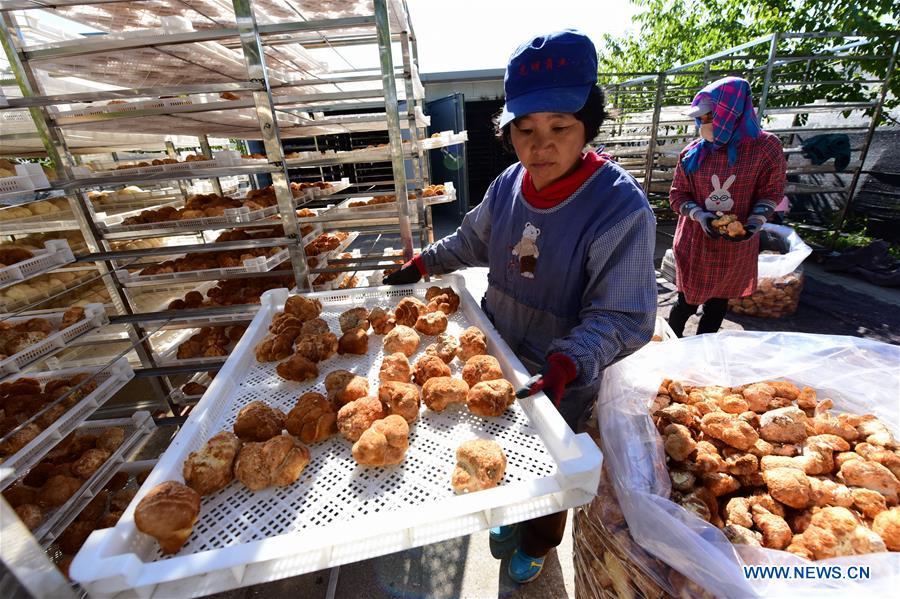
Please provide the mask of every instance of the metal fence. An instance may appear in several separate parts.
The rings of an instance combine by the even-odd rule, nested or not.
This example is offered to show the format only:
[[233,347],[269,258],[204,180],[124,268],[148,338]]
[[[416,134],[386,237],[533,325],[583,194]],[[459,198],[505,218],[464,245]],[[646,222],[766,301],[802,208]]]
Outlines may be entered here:
[[[787,195],[792,198],[813,197],[823,205],[835,230],[842,228],[861,177],[876,128],[883,122],[883,111],[896,61],[900,36],[895,30],[876,34],[857,34],[834,32],[800,33],[774,33],[662,72],[599,74],[615,114],[602,128],[598,139],[643,185],[651,201],[660,207],[666,202],[679,152],[699,135],[694,120],[683,115],[696,92],[710,82],[725,76],[742,76],[750,82],[762,127],[781,138],[788,161]],[[846,133],[851,139],[851,161],[843,171],[837,172],[832,162],[814,166],[800,154],[802,139],[825,133]]]

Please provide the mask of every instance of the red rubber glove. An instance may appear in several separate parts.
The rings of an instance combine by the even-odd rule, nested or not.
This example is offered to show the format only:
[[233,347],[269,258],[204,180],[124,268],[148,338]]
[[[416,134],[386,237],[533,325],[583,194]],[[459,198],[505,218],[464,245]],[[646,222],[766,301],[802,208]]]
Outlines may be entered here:
[[533,395],[540,391],[544,391],[558,409],[559,408],[566,386],[577,377],[577,367],[574,361],[566,355],[561,353],[555,353],[549,355],[545,366],[541,373],[529,379],[525,385],[516,392],[516,397],[520,399]]
[[420,281],[423,276],[427,275],[427,271],[425,268],[424,261],[419,254],[411,260],[407,262],[398,270],[385,277],[383,281],[385,285],[392,285],[411,284]]

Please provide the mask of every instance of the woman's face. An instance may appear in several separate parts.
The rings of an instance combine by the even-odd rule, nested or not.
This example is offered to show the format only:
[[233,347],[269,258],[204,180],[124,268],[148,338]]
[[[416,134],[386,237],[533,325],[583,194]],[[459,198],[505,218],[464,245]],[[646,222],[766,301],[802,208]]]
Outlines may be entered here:
[[699,116],[698,119],[700,123],[700,134],[702,138],[709,142],[714,142],[713,119],[712,113],[706,113]]
[[580,161],[582,151],[586,142],[584,125],[570,113],[559,113],[540,112],[529,114],[512,122],[510,132],[511,142],[520,161],[528,171],[537,191],[569,174],[576,169]]

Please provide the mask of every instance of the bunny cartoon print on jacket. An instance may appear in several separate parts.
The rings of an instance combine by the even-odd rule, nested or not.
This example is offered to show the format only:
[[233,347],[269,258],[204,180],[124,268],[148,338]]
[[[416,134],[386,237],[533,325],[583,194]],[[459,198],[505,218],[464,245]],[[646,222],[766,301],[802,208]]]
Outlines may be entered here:
[[512,255],[519,258],[520,273],[522,277],[534,279],[534,274],[540,252],[538,247],[536,241],[541,231],[530,222],[527,222],[524,227],[522,238],[512,249]]
[[717,174],[711,175],[711,181],[713,188],[705,200],[705,209],[711,212],[731,212],[734,206],[734,202],[729,189],[736,179],[736,174],[730,175],[722,185]]

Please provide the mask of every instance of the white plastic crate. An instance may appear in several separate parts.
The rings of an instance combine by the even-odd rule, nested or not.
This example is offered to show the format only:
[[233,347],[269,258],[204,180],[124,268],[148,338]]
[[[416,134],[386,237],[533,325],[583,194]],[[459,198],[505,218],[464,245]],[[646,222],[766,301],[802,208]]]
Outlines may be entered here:
[[[226,209],[222,216],[175,220],[125,225],[121,224],[127,217],[139,214],[144,210],[139,210],[132,214],[122,214],[106,217],[100,227],[102,231],[109,234],[130,233],[142,231],[191,231],[199,229],[211,229],[222,228],[255,222],[274,216],[278,213],[278,205],[273,205],[262,209],[254,210],[244,207]],[[180,205],[180,201],[160,205]]]
[[4,134],[29,133],[36,132],[36,127],[27,109],[19,110],[5,110],[0,113],[0,129],[2,129]]
[[182,199],[179,190],[171,187],[135,192],[127,192],[123,190],[111,191],[105,191],[99,196],[91,199],[96,207],[102,209],[148,209],[162,204],[169,201]]
[[[366,200],[368,197],[352,197],[344,200],[329,211],[330,215],[357,214],[361,216],[374,214],[395,214],[399,211],[397,202],[360,206],[350,206],[351,203]],[[456,191],[451,181],[444,183],[445,193],[439,196],[423,197],[424,205],[428,206],[456,201]],[[410,219],[414,221],[418,219],[417,206],[417,200],[408,199],[408,203]]]
[[57,378],[71,377],[80,373],[96,374],[97,388],[83,398],[19,451],[5,458],[0,465],[0,488],[4,488],[15,480],[16,473],[26,471],[40,461],[46,453],[77,426],[81,422],[107,401],[135,375],[125,358],[121,358],[111,364],[98,367],[74,368],[28,374],[18,378],[32,378],[43,384]]
[[70,124],[85,121],[94,121],[96,116],[112,113],[125,113],[143,110],[193,105],[191,97],[170,98],[133,101],[123,103],[107,104],[100,106],[91,106],[86,108],[59,112],[57,119],[60,124]]
[[[178,347],[193,335],[199,332],[201,328],[182,329],[168,329],[154,345],[155,353],[155,360],[158,366],[163,367],[169,366],[200,365],[222,363],[226,357],[220,356],[200,356],[189,358],[177,358]],[[203,323],[202,326],[228,326],[240,324],[234,314],[227,318],[223,317],[216,321],[208,322],[212,319],[193,319],[192,322],[198,320]],[[229,343],[227,351],[231,352],[235,343]],[[252,318],[256,311],[252,313],[248,312],[247,316]]]
[[[23,350],[0,361],[0,377],[21,371],[27,365],[55,350],[64,348],[72,341],[84,333],[101,327],[109,322],[105,308],[102,304],[86,304],[83,319],[64,329],[55,331],[47,337]],[[63,319],[63,311],[40,316],[52,323],[57,328]],[[6,318],[4,322],[12,324],[29,320],[35,317],[34,315]]]
[[676,265],[673,251],[670,249],[666,250],[666,251],[661,264],[660,272],[660,276],[671,283],[676,285]]
[[53,297],[61,297],[89,280],[97,276],[96,270],[91,269],[83,271],[81,275],[77,275],[77,278],[69,283],[40,292],[33,293],[25,297],[15,299],[11,299],[7,297],[0,298],[0,313],[9,313],[32,305],[41,300],[49,299]]
[[79,225],[71,211],[67,210],[54,213],[52,215],[44,214],[31,215],[31,216],[0,221],[0,235],[21,235],[29,233],[38,233],[73,230],[79,229]]
[[311,187],[313,197],[316,198],[325,197],[339,193],[345,190],[351,186],[348,178],[344,177],[339,181],[330,181],[331,186],[324,189],[317,187]]
[[50,188],[50,184],[43,170],[39,164],[19,164],[15,166],[16,176],[0,178],[0,200],[4,200],[14,198],[32,193],[37,190]]
[[[328,264],[328,260],[335,258],[346,250],[359,236],[359,232],[350,232],[347,238],[340,243],[335,249],[310,258],[317,258],[313,264],[308,265],[310,270],[315,269],[326,268]],[[306,237],[303,243],[304,247],[316,237]]]
[[96,178],[103,178],[113,176],[122,176],[137,177],[158,174],[165,172],[163,165],[151,165],[139,167],[121,168],[117,168],[113,165],[102,165],[97,170],[89,171],[88,176]]
[[115,271],[116,275],[121,283],[131,286],[157,285],[161,282],[196,281],[221,279],[236,275],[247,273],[268,272],[289,258],[289,250],[283,247],[275,254],[269,257],[262,256],[246,260],[238,267],[229,267],[181,272],[165,273],[150,275],[141,275],[122,269]]
[[[84,309],[84,318],[69,327],[51,334],[19,352],[0,361],[0,377],[18,372],[39,358],[57,350],[65,348],[72,340],[86,332],[103,326],[110,321],[106,315],[106,308],[101,304],[88,304]],[[53,315],[41,316],[57,327],[62,322],[63,312],[59,312]],[[17,316],[12,318],[8,318],[4,321],[11,324],[28,320],[34,316]]]
[[[595,493],[603,458],[587,434],[574,435],[543,393],[517,402],[499,418],[483,419],[456,405],[439,414],[424,409],[411,429],[409,449],[401,465],[385,468],[361,468],[350,455],[350,444],[338,435],[311,447],[311,460],[298,483],[253,493],[236,481],[218,493],[203,499],[201,514],[185,547],[176,556],[162,557],[154,540],[135,530],[134,507],[151,488],[166,480],[181,480],[183,459],[219,430],[230,429],[240,408],[257,398],[287,411],[306,390],[324,391],[321,376],[333,369],[347,369],[368,376],[375,389],[382,356],[380,337],[373,335],[366,356],[337,356],[319,365],[323,373],[313,384],[284,381],[275,375],[275,363],[257,364],[253,350],[287,297],[286,289],[265,293],[260,312],[114,529],[94,532],[76,557],[69,572],[92,596],[189,597],[267,582],[444,540],[491,527],[554,513],[589,501]],[[475,437],[496,439],[508,457],[506,476],[497,488],[457,497],[449,484],[458,444]],[[530,376],[490,324],[458,276],[448,276],[441,284],[451,284],[461,296],[460,310],[452,316],[449,331],[457,334],[468,325],[479,326],[487,334],[489,351],[501,362],[505,377],[521,386]],[[422,298],[429,284],[313,294],[325,304],[322,316],[336,332],[340,313],[354,306],[391,305],[410,293]],[[417,358],[432,339],[424,335]]]
[[[202,394],[198,395],[187,394],[179,387],[172,390],[169,396],[170,400],[177,405],[191,405],[196,404],[202,398]],[[204,385],[208,388],[212,380],[207,372],[201,372],[192,376],[188,382],[198,383]]]
[[61,266],[75,261],[75,257],[66,240],[50,240],[45,243],[43,250],[36,250],[33,257],[11,265],[0,268],[0,289],[4,288],[37,275],[57,268]]
[[[458,133],[447,131],[440,132],[437,136],[424,139],[419,141],[423,149],[430,150],[457,145],[468,141],[467,131],[463,131]],[[404,142],[405,147],[410,142]]]
[[115,426],[124,429],[125,435],[122,444],[118,447],[94,474],[89,477],[67,503],[45,514],[44,520],[34,532],[34,536],[42,545],[46,546],[56,539],[75,519],[89,502],[99,493],[116,472],[120,470],[130,454],[141,439],[145,437],[156,427],[149,411],[137,411],[129,418],[88,421],[83,422],[77,429],[78,433],[100,432],[104,429]]
[[664,317],[660,316],[656,317],[654,332],[654,337],[660,337],[660,341],[666,341],[677,338],[677,336]]

